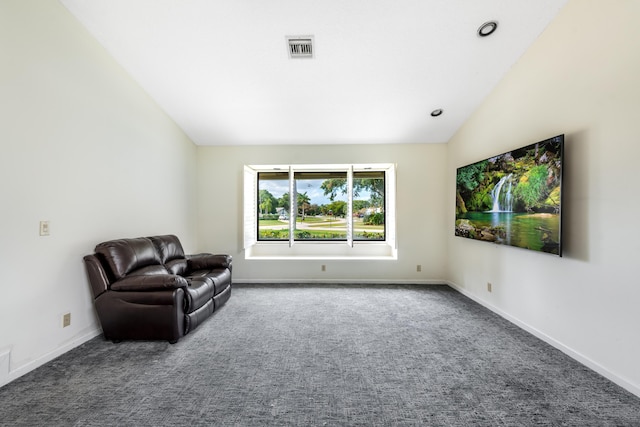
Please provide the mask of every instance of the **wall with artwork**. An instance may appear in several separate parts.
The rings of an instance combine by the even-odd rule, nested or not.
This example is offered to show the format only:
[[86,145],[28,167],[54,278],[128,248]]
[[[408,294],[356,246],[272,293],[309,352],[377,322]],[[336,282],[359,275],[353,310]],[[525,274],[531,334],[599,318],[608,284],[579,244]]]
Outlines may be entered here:
[[[640,371],[637,366],[640,355],[640,341],[636,337],[640,321],[637,263],[640,258],[640,228],[635,226],[635,212],[640,211],[640,200],[634,190],[638,171],[640,123],[640,28],[636,22],[640,9],[639,2],[571,1],[499,84],[478,110],[448,144],[448,276],[452,285],[634,392],[640,395]],[[559,134],[565,134],[562,206],[562,257],[455,236],[456,206],[456,172],[459,168]],[[601,22],[615,23],[602,29]]]

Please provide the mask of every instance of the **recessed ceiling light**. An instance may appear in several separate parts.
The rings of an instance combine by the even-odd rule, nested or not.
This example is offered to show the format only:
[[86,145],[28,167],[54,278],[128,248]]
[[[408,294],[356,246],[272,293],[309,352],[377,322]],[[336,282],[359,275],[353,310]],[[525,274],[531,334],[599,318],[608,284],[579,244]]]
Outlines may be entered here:
[[483,24],[479,27],[477,32],[479,37],[485,37],[490,35],[496,31],[498,24],[496,21],[488,21]]
[[433,117],[437,117],[440,116],[443,112],[443,110],[441,109],[435,109],[429,114]]

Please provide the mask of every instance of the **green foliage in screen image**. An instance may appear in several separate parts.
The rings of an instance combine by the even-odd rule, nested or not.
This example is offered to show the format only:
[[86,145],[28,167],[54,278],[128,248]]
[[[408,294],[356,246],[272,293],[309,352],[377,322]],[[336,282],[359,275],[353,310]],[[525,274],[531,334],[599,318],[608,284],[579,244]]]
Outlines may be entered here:
[[560,204],[560,188],[561,187],[557,186],[551,192],[545,201],[545,205],[554,206],[559,206]]
[[522,202],[526,210],[530,210],[539,205],[547,196],[547,189],[546,182],[548,175],[548,167],[545,165],[539,165],[530,169],[530,171],[521,177],[514,191],[514,196],[518,202]]
[[484,179],[484,172],[489,161],[485,160],[459,169],[457,174],[456,183],[458,188],[465,192],[472,192]]
[[483,211],[490,210],[492,206],[493,202],[490,192],[486,187],[481,191],[477,191],[472,194],[467,204],[467,209],[474,211]]

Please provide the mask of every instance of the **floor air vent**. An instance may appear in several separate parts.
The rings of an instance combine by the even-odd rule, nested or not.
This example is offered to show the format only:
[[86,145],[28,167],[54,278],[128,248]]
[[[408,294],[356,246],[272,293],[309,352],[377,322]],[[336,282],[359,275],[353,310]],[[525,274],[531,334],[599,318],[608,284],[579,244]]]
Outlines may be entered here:
[[300,58],[313,58],[313,36],[287,36],[287,43],[289,54],[290,59]]

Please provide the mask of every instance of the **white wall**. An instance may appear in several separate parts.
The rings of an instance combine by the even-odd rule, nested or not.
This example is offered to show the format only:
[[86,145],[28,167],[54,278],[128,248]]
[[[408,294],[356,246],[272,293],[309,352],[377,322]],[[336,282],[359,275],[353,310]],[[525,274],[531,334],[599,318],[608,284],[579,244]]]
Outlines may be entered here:
[[[446,188],[442,185],[446,163],[446,144],[417,144],[413,145],[362,145],[215,147],[198,147],[200,202],[198,224],[202,251],[228,253],[234,256],[234,281],[301,281],[305,282],[322,281],[375,281],[423,283],[429,282],[444,283],[446,254],[442,244],[446,239],[443,225],[446,221]],[[315,164],[339,163],[397,163],[397,233],[398,259],[379,261],[325,260],[245,260],[243,248],[243,166],[247,164]],[[326,272],[321,272],[321,264],[326,264]],[[422,272],[415,271],[418,264],[422,265]]]
[[[58,2],[45,0],[3,0],[0,4],[0,85],[0,280],[0,386],[95,335],[98,329],[82,259],[100,241],[114,238],[167,233],[178,234],[188,250],[196,246],[195,220],[196,148],[183,134]],[[51,221],[51,236],[39,237],[39,220]],[[71,327],[62,328],[62,314],[71,312]]]
[[[572,0],[513,68],[481,107],[449,143],[448,186],[448,276],[454,286],[537,334],[640,396],[640,334],[640,285],[636,266],[640,258],[640,228],[635,224],[640,205],[637,188],[640,165],[640,50],[640,2],[628,1]],[[564,258],[454,237],[455,168],[561,133],[566,133],[563,218]],[[487,292],[486,282],[493,282],[493,292]]]

